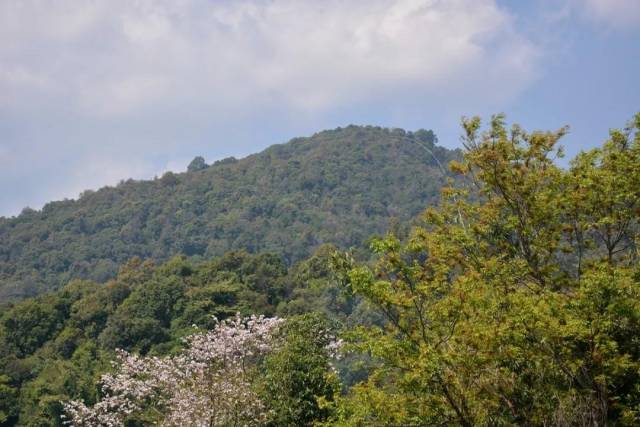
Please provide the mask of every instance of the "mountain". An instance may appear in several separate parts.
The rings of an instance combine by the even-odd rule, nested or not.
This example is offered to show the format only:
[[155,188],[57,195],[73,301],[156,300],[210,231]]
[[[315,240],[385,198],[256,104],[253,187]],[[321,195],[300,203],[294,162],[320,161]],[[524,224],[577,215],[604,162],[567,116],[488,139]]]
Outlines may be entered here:
[[120,265],[133,257],[163,261],[179,253],[198,259],[207,259],[234,250],[278,253],[289,264],[306,257],[322,243],[331,243],[343,248],[362,245],[370,235],[383,233],[395,222],[406,222],[434,203],[445,180],[441,167],[461,154],[436,145],[436,137],[432,131],[420,130],[415,132],[377,127],[348,126],[318,133],[310,137],[297,138],[242,159],[229,158],[207,165],[202,158],[195,158],[185,173],[167,173],[160,178],[142,181],[126,180],[116,186],[83,192],[78,199],[51,202],[38,211],[27,209],[15,218],[0,218],[0,301],[14,300],[60,288],[73,279],[88,279],[103,282],[115,276]]

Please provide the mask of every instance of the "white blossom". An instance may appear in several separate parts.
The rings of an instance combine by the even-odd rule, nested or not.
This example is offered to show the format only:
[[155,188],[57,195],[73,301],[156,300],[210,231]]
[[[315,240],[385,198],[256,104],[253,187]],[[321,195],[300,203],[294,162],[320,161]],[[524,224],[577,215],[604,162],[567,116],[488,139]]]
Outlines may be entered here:
[[120,350],[117,354],[115,373],[105,374],[100,381],[104,398],[90,408],[80,401],[64,402],[64,408],[68,416],[67,424],[73,426],[121,426],[129,415],[145,410],[157,411],[161,426],[178,426],[259,425],[264,423],[267,415],[267,409],[253,388],[253,369],[260,358],[273,348],[276,332],[283,319],[252,316],[244,319],[237,316],[235,318],[219,322],[213,330],[206,333],[192,335],[186,338],[187,349],[179,355],[165,358],[143,357]]

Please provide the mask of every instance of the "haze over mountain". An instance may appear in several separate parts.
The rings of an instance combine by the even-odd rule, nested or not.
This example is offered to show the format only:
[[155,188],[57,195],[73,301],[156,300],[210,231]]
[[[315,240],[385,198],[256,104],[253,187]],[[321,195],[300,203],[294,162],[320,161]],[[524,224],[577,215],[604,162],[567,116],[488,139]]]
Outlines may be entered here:
[[207,165],[202,158],[195,158],[185,173],[169,173],[150,181],[123,180],[118,186],[84,192],[78,199],[50,202],[40,211],[26,210],[16,218],[0,218],[0,301],[22,298],[58,288],[73,279],[91,279],[101,283],[115,276],[120,265],[135,256],[163,261],[176,254],[207,259],[239,248],[253,253],[273,252],[283,256],[287,263],[303,259],[324,242],[343,247],[361,247],[371,235],[384,233],[394,221],[406,223],[435,201],[446,178],[441,167],[461,154],[438,146],[433,131],[421,130],[414,132],[376,127],[348,126],[318,133],[308,138],[298,138],[239,160],[230,158]]

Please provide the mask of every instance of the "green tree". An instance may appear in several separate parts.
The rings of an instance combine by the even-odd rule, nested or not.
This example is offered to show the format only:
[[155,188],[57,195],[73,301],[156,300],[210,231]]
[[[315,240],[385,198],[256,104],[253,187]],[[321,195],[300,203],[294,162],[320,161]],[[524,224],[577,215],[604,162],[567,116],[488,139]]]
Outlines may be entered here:
[[61,299],[55,296],[45,296],[41,298],[25,301],[18,304],[3,315],[1,320],[2,334],[6,344],[14,348],[19,356],[25,356],[31,354],[62,328],[64,317],[64,307]]
[[330,323],[324,315],[311,313],[288,319],[282,328],[282,346],[265,360],[264,387],[265,401],[272,411],[272,415],[269,424],[275,426],[309,426],[327,419],[330,414],[331,403],[339,389],[337,375],[332,371],[329,347],[333,340]]
[[189,172],[195,172],[206,169],[208,166],[205,161],[203,157],[199,156],[197,156],[190,162],[187,168],[188,173]]
[[557,142],[567,131],[527,133],[516,125],[507,130],[502,116],[495,116],[488,131],[480,133],[480,119],[464,120],[466,152],[463,163],[452,163],[452,168],[463,176],[466,188],[445,188],[441,208],[426,210],[423,226],[416,227],[406,244],[392,236],[374,241],[372,247],[380,256],[376,267],[356,266],[342,256],[336,258],[346,272],[344,285],[376,305],[387,317],[386,327],[362,328],[353,332],[353,347],[371,354],[376,362],[367,381],[355,386],[350,396],[341,401],[338,425],[600,425],[611,424],[636,425],[640,422],[640,341],[636,338],[640,325],[640,280],[637,249],[640,190],[640,114],[625,131],[614,131],[603,148],[579,155],[567,171],[556,166]]
[[18,391],[11,382],[11,378],[5,375],[0,375],[0,425],[4,425],[18,415]]

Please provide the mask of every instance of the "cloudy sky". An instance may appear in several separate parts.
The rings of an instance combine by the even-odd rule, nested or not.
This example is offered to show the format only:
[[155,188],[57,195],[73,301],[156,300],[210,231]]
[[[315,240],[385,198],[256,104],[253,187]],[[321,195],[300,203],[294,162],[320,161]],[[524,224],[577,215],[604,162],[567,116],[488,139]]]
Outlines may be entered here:
[[201,154],[209,161],[233,155],[239,157],[295,137],[351,123],[434,130],[444,146],[459,146],[459,117],[505,112],[510,120],[535,129],[572,125],[564,144],[569,154],[600,144],[611,127],[622,126],[640,107],[640,0],[361,0],[344,1],[262,0],[94,0],[1,0],[0,5],[0,215],[16,215],[25,206],[40,208],[46,201],[76,197],[82,190],[115,183],[124,178],[150,178],[167,170],[182,171],[193,157]]

